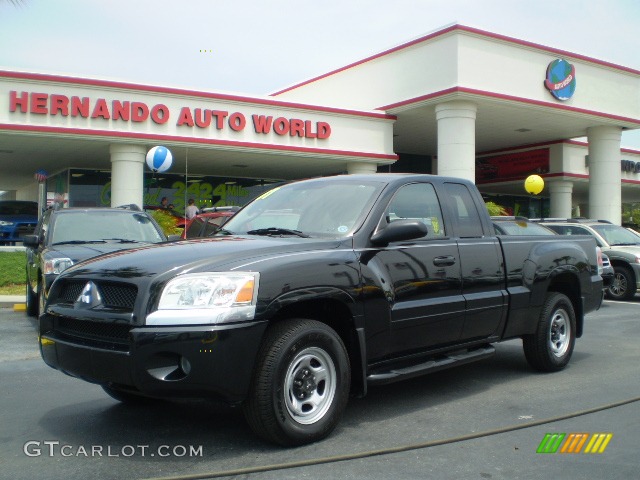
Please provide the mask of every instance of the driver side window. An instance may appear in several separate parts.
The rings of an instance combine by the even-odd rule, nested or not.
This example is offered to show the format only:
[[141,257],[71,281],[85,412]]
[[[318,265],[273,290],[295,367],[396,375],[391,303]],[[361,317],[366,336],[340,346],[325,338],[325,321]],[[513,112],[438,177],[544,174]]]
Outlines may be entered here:
[[426,238],[440,238],[445,236],[445,231],[439,202],[433,185],[426,183],[415,183],[403,187],[398,190],[389,204],[385,213],[387,223],[391,223],[398,220],[403,219],[418,220],[426,225],[428,233]]

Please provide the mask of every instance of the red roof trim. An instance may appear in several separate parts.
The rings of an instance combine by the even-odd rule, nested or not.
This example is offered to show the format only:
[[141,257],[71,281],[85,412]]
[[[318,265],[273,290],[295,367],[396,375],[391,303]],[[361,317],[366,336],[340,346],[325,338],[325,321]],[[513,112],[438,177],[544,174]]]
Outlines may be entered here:
[[[585,174],[581,174],[562,172],[557,173],[553,173],[541,174],[540,176],[545,179],[550,178],[566,177],[587,180],[589,180],[590,176]],[[485,187],[489,187],[492,185],[507,183],[521,182],[523,180],[511,179],[507,179],[503,181],[493,181],[484,183],[480,182],[477,182],[478,186]],[[640,180],[628,179],[621,179],[621,183],[634,184],[640,184]]]
[[568,142],[564,140],[557,140],[555,141],[542,142],[540,143],[523,145],[519,146],[509,147],[477,153],[476,156],[481,156],[494,154],[498,153],[509,152],[517,150],[523,150],[531,148],[538,148],[557,144],[564,143]]
[[559,172],[555,173],[550,173],[539,175],[544,178],[564,177],[568,177],[584,179],[588,179],[591,177],[587,174],[582,174],[563,172]]
[[460,93],[484,97],[494,98],[509,101],[534,105],[549,108],[576,113],[586,114],[640,125],[640,119],[637,119],[615,115],[574,107],[547,102],[491,92],[463,87],[451,87],[451,88],[432,93],[384,106],[379,108],[381,110],[386,110],[421,102],[435,98],[456,93]]
[[176,88],[155,86],[103,80],[90,79],[56,75],[16,72],[0,70],[0,77],[38,81],[63,83],[110,88],[114,88],[164,94],[190,96],[218,100],[238,102],[299,109],[363,117],[396,120],[394,115],[383,113],[368,112],[346,109],[303,104],[299,103],[248,97],[235,95],[188,90]]
[[[540,175],[544,178],[563,177],[569,177],[583,179],[589,179],[591,176],[584,174],[579,174],[563,172],[558,173],[554,173],[544,174]],[[620,183],[640,184],[640,180],[626,179],[622,178]]]
[[346,70],[398,51],[446,34],[453,31],[457,30],[515,44],[548,52],[559,56],[568,57],[604,66],[636,75],[640,75],[640,71],[583,55],[522,40],[516,38],[498,34],[479,29],[457,24],[432,33],[419,38],[365,58],[329,72],[271,94],[272,97],[301,87]]
[[376,59],[423,42],[447,33],[456,29],[459,26],[455,25],[433,33],[432,33],[409,42],[373,55],[345,66],[321,75],[284,89],[270,94],[270,96],[276,96],[281,94],[298,88],[349,69]]
[[266,144],[213,139],[196,138],[190,137],[114,131],[42,126],[34,126],[7,124],[0,124],[0,131],[5,130],[24,132],[55,133],[118,138],[138,139],[160,141],[180,142],[213,145],[285,151],[354,157],[362,157],[387,160],[397,160],[398,156],[394,154],[381,154],[366,152],[360,152],[291,146]]
[[[524,150],[530,148],[536,148],[554,145],[557,144],[566,144],[579,146],[588,148],[589,143],[580,141],[572,140],[557,140],[551,141],[538,143],[534,144],[529,144],[511,147],[507,147],[500,149],[482,152],[478,152],[476,156],[481,156],[505,152],[510,152],[516,150]],[[640,155],[640,150],[638,150],[627,148],[621,148],[621,152],[625,153],[636,154]]]
[[[580,173],[571,173],[562,172],[558,173],[546,173],[539,176],[545,178],[550,177],[548,178],[555,177],[567,177],[580,178],[588,180],[590,176]],[[623,183],[629,183],[633,184],[640,185],[640,180],[634,180],[630,178],[622,178],[621,181]]]

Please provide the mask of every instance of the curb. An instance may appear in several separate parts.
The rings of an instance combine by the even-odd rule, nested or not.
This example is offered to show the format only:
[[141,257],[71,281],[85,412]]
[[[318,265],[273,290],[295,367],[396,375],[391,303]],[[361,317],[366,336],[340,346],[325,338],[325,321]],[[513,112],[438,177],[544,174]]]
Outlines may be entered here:
[[26,311],[26,298],[22,295],[0,295],[0,308],[13,308],[14,311]]

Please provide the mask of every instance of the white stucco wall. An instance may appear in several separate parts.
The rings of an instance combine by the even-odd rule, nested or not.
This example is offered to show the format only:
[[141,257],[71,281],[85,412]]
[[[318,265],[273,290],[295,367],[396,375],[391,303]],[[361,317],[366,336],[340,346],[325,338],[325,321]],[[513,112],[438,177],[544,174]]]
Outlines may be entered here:
[[[494,38],[466,32],[459,34],[458,69],[458,79],[461,86],[518,97],[539,102],[556,103],[575,108],[604,113],[610,116],[618,116],[636,118],[640,117],[640,76],[623,70],[588,61],[577,56],[563,55],[522,44],[498,40]],[[576,67],[576,94],[566,101],[559,102],[552,97],[544,85],[546,69],[550,62],[561,57]]]
[[363,62],[289,91],[279,94],[275,98],[291,101],[300,101],[330,105],[340,105],[348,108],[365,109],[373,109],[427,93],[447,89],[457,84],[458,55],[458,37],[451,34],[446,34]]

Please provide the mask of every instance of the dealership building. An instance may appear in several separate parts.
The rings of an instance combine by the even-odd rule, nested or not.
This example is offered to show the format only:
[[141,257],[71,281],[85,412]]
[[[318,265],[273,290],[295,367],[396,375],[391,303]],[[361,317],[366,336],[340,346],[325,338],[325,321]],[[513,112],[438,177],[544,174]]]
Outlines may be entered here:
[[[191,197],[200,205],[242,204],[274,185],[289,180],[344,173],[415,172],[468,178],[476,183],[486,198],[506,207],[513,215],[558,217],[587,216],[621,223],[621,205],[640,202],[640,151],[620,148],[622,131],[640,128],[640,71],[585,56],[455,24],[267,96],[246,96],[55,75],[44,72],[0,71],[0,191],[6,191],[1,199],[35,200],[45,190],[49,201],[61,195],[68,206],[156,204],[166,195],[179,211]],[[169,171],[151,172],[145,161],[148,150],[157,144],[169,148],[174,160]],[[545,188],[537,197],[526,193],[522,184],[530,173],[544,177]]]

